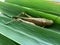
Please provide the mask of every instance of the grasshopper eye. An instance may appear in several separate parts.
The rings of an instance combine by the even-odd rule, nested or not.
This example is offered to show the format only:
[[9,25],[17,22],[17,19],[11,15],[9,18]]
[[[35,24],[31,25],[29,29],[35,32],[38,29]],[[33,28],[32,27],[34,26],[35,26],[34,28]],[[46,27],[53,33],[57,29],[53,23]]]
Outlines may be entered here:
[[46,24],[49,25],[53,24],[53,21],[52,20],[48,20]]

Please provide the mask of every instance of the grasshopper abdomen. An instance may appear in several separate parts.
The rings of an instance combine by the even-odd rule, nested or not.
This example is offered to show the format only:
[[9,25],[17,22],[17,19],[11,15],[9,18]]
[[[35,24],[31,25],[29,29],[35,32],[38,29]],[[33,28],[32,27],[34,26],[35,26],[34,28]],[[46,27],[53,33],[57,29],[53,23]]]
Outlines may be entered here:
[[37,25],[41,26],[45,26],[53,24],[53,22],[54,21],[43,18],[20,18],[26,21],[31,22]]

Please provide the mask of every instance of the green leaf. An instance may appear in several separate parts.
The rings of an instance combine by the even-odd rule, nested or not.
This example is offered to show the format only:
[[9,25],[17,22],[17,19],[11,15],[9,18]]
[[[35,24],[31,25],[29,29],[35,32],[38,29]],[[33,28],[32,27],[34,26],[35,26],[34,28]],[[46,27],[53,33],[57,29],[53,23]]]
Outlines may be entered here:
[[31,8],[45,12],[50,13],[56,14],[60,16],[60,4],[57,4],[60,2],[53,2],[53,0],[49,1],[51,0],[6,0],[4,1],[16,4],[27,7]]
[[[0,33],[3,35],[7,37],[10,39],[22,45],[59,45],[60,44],[60,33],[57,32],[49,29],[43,28],[42,27],[34,26],[35,25],[28,24],[24,22],[21,22],[21,21],[16,21],[11,23],[7,25],[4,22],[4,21],[7,22],[11,20],[10,18],[7,18],[7,17],[2,17],[0,16],[0,28],[1,30],[0,30]],[[3,21],[3,20],[5,20]]]
[[[1,31],[0,34],[0,45],[19,45],[17,43],[4,36],[1,34]],[[1,27],[0,30],[2,30]]]
[[[15,22],[13,22],[7,25],[4,23],[4,21],[6,22],[11,21],[12,19],[7,17],[2,17],[0,16],[0,28],[1,30],[0,30],[0,33],[5,36],[14,41],[22,45],[60,45],[60,33],[57,31],[54,30],[51,28],[51,29],[48,28],[48,29],[47,28],[39,27],[39,26],[35,26],[35,25],[28,24],[24,22],[21,22],[21,21],[15,21]],[[47,14],[48,13],[40,12],[30,8],[24,7],[23,6],[18,6],[19,5],[11,4],[12,3],[0,2],[0,9],[2,12],[3,13],[9,16],[15,16],[20,13],[21,11],[26,11],[28,13],[32,14],[32,16],[35,16],[35,17],[41,16],[43,13],[44,15],[52,15],[52,14]],[[54,29],[56,29],[55,27]],[[53,25],[54,26],[55,24]],[[3,20],[5,20],[3,21]],[[38,14],[38,15],[37,15]],[[41,15],[40,14],[41,14]],[[54,16],[54,15],[53,15]],[[42,16],[43,17],[43,16]],[[47,17],[46,17],[47,18]],[[51,18],[50,18],[51,19]],[[52,26],[51,26],[52,27]],[[58,29],[57,30],[58,30]]]

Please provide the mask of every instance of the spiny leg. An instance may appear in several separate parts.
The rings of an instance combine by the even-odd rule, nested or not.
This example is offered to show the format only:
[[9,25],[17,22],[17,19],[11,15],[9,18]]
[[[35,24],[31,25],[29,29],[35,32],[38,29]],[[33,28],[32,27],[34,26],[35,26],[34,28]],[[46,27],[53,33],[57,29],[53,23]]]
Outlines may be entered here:
[[21,14],[21,13],[16,16],[11,17],[9,17],[13,19],[12,20],[8,22],[6,22],[3,20],[5,24],[8,24],[15,21],[21,21],[23,20],[19,19],[19,17]]
[[16,15],[18,16],[9,17],[13,19],[12,20],[7,22],[6,23],[3,19],[2,21],[6,24],[8,24],[17,20],[18,21],[20,19],[18,19],[21,14]]
[[21,17],[23,15],[27,16],[29,18],[33,18],[33,17],[29,15],[25,12],[22,12],[20,13],[16,16],[14,17]]
[[17,20],[18,21],[23,21],[20,19],[18,19],[20,15],[25,15],[29,18],[31,18],[33,17],[24,12],[21,12],[21,13],[14,17],[10,17],[14,19],[8,22],[6,22],[4,21],[5,24],[8,24]]
[[4,20],[2,21],[6,24],[8,24],[15,21],[17,20],[13,20],[6,22]]
[[25,15],[29,18],[33,18],[33,17],[24,12],[21,12],[21,15]]

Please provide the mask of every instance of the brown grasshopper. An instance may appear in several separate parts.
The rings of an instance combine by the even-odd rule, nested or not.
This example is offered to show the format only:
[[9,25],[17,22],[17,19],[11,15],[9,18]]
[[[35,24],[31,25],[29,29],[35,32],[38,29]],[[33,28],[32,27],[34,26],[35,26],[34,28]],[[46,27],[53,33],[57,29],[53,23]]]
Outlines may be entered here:
[[[19,16],[14,16],[10,18],[13,18],[14,20],[10,21],[10,22],[7,22],[7,24],[14,21],[14,20],[17,20],[18,21],[28,22],[35,25],[42,26],[42,27],[48,26],[53,24],[53,21],[52,20],[49,20],[44,18],[35,18],[30,16],[27,13],[24,12],[20,13],[20,15],[26,15],[27,17],[19,17]],[[28,18],[27,18],[28,17]]]

